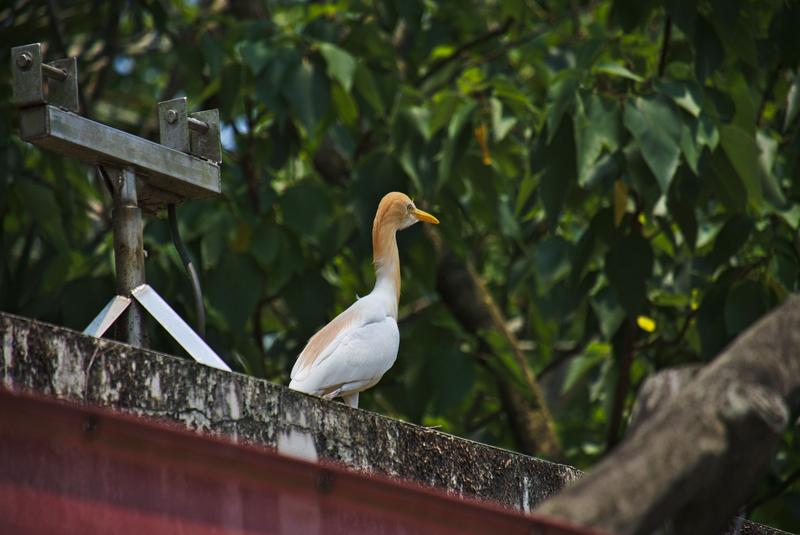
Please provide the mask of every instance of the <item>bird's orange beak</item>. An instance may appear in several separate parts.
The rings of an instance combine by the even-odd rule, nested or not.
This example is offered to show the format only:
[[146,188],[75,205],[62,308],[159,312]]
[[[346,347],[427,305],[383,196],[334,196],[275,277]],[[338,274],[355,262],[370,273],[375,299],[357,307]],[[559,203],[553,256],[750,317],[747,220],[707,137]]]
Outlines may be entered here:
[[439,224],[439,220],[434,216],[426,212],[416,208],[411,212],[418,220],[433,224]]

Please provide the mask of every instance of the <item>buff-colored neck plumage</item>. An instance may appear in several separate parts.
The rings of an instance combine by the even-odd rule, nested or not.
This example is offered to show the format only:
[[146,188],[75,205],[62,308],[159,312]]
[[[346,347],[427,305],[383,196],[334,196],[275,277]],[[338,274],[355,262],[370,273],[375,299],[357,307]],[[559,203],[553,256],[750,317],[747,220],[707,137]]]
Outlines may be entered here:
[[396,238],[396,233],[403,223],[403,218],[407,212],[406,205],[410,200],[406,195],[399,193],[389,193],[381,200],[373,224],[372,238],[373,250],[373,257],[376,273],[376,288],[383,284],[389,284],[393,287],[398,303],[401,287],[400,262]]

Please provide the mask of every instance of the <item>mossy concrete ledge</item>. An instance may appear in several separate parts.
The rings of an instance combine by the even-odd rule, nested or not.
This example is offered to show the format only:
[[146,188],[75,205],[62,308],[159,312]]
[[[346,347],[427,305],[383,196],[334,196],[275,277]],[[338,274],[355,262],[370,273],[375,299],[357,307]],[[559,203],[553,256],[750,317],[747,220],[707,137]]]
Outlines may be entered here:
[[430,485],[453,493],[496,501],[526,512],[581,474],[574,468],[491,447],[333,402],[323,401],[253,377],[216,370],[183,359],[147,350],[141,350],[113,341],[86,336],[75,331],[0,312],[0,383],[4,388],[34,392],[64,399],[110,407],[139,415],[168,419],[192,429],[226,435],[234,440],[263,445],[291,455],[337,461],[361,471],[381,473]]

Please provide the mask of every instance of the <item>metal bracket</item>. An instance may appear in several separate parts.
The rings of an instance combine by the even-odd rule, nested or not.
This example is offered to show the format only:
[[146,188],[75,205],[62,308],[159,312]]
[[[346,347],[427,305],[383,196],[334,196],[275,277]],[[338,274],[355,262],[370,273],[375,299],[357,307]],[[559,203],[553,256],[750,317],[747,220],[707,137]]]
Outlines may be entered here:
[[57,60],[49,64],[42,62],[41,42],[12,48],[13,100],[14,104],[21,108],[40,105],[48,103],[78,113],[79,107],[77,76],[77,63],[76,58],[70,58]]
[[158,107],[160,139],[162,145],[217,163],[222,162],[220,142],[219,113],[217,109],[187,113],[187,99],[183,97],[159,103]]
[[145,282],[141,211],[156,211],[159,207],[186,199],[207,197],[221,193],[220,172],[221,155],[219,115],[217,109],[188,114],[185,98],[171,100],[158,105],[162,145],[78,115],[77,58],[62,59],[48,64],[42,62],[42,44],[35,43],[12,48],[13,103],[19,108],[21,138],[35,146],[112,171],[113,176],[115,207],[113,212],[115,260],[118,296],[102,311],[86,330],[98,337],[125,312],[127,342],[138,347],[146,345],[143,315],[146,310],[164,326],[195,359],[211,366],[229,370],[227,366]]
[[[207,366],[230,372],[230,368],[191,328],[169,305],[153,288],[146,284],[142,284],[132,290],[131,296],[161,324],[165,329],[187,352],[196,361]],[[94,337],[101,337],[106,331],[132,303],[132,298],[116,295],[105,307],[83,332]]]

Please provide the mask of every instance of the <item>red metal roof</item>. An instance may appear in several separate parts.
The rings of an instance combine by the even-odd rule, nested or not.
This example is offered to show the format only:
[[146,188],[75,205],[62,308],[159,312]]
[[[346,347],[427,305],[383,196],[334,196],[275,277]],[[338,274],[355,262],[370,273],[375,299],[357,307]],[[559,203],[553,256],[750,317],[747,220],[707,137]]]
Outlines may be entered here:
[[482,533],[562,535],[599,533],[595,531],[570,526],[558,520],[517,513],[493,504],[458,498],[432,489],[381,476],[362,474],[332,463],[314,463],[280,455],[266,448],[233,443],[225,438],[194,433],[170,423],[139,418],[105,409],[65,403],[48,398],[0,390],[0,533],[231,534],[353,534]]

